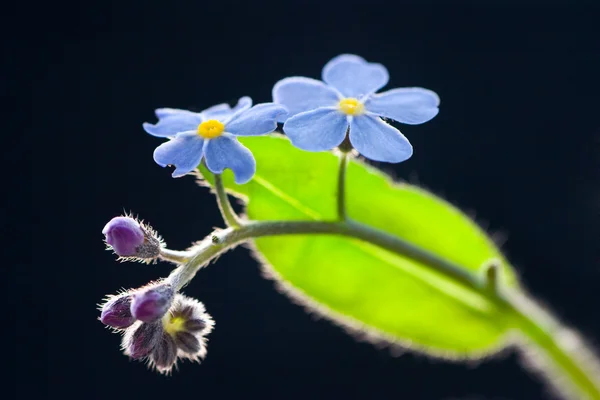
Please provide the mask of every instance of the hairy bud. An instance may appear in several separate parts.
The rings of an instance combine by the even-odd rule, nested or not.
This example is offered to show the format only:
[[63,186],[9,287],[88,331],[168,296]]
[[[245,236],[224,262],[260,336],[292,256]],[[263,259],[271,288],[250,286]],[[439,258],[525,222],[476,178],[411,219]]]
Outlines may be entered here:
[[104,324],[114,328],[123,329],[127,328],[135,322],[135,317],[130,313],[131,301],[131,296],[127,294],[124,294],[119,296],[115,296],[109,299],[102,307],[100,321]]
[[157,286],[151,287],[142,292],[134,294],[130,309],[132,315],[137,319],[146,322],[153,322],[163,317],[170,307],[174,297],[175,293],[170,284],[162,284]]
[[106,241],[114,250],[117,255],[127,257],[137,255],[137,248],[143,244],[144,240],[144,232],[139,223],[132,218],[126,217],[115,217],[106,224],[102,232],[106,236]]
[[143,259],[155,259],[160,254],[161,242],[152,229],[148,226],[143,225],[133,218],[126,216],[120,216],[114,218],[107,223],[102,231],[105,236],[106,243],[113,249],[115,253],[121,257],[133,257]]

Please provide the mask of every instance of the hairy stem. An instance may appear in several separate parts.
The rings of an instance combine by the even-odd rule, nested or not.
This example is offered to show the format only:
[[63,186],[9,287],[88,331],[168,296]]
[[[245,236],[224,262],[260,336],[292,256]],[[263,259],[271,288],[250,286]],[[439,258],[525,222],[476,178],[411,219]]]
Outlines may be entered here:
[[258,221],[246,223],[238,228],[230,228],[217,232],[206,238],[191,252],[195,253],[188,262],[172,272],[170,278],[175,288],[179,289],[192,279],[197,271],[215,257],[225,251],[247,240],[265,236],[303,234],[331,234],[345,236],[363,240],[398,254],[406,256],[424,263],[443,274],[451,277],[456,281],[470,288],[481,288],[483,284],[480,279],[460,267],[397,237],[354,221],[348,220],[344,221]]
[[[497,282],[487,282],[496,271],[492,272],[486,277],[480,277],[455,264],[388,233],[348,219],[343,221],[252,221],[235,228],[231,227],[214,233],[206,238],[191,250],[192,255],[187,262],[174,270],[168,278],[175,289],[180,290],[193,278],[198,270],[222,253],[247,240],[267,236],[305,234],[320,234],[339,235],[359,239],[400,255],[417,261],[451,279],[455,282],[480,294],[498,307],[506,310],[515,322],[515,326],[539,355],[543,362],[537,362],[537,366],[551,378],[547,380],[564,394],[571,395],[578,399],[600,400],[599,369],[593,356],[574,335],[565,336],[566,329],[557,321],[545,313],[531,300],[521,293],[502,290],[496,286]],[[587,351],[589,360],[581,359],[580,354]],[[574,341],[579,345],[579,349],[572,348]]]
[[526,344],[523,348],[527,362],[534,368],[541,372],[554,387],[566,398],[596,400],[600,399],[600,364],[590,348],[582,340],[576,333],[567,328],[533,301],[522,293],[518,292],[507,292],[498,300],[506,305],[515,317]]
[[159,259],[177,264],[181,264],[185,263],[192,257],[193,253],[186,251],[181,251],[171,250],[167,248],[161,248],[159,256],[158,255]]
[[345,196],[345,191],[346,173],[348,162],[349,157],[348,152],[341,152],[339,162],[338,178],[337,193],[337,206],[338,218],[341,222],[347,219],[346,203]]
[[230,202],[227,194],[224,187],[221,176],[220,174],[214,174],[214,186],[216,191],[217,199],[218,206],[222,216],[227,226],[236,228],[241,225],[239,218],[233,209]]

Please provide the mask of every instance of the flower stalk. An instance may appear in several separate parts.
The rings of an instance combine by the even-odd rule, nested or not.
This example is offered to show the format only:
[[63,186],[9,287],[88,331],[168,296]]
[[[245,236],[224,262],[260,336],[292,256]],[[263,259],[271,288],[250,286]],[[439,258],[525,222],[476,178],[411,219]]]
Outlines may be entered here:
[[240,227],[241,223],[240,219],[235,212],[232,207],[225,189],[223,183],[222,178],[220,174],[214,174],[214,185],[216,192],[218,206],[225,223],[229,227],[236,228]]
[[[529,298],[517,291],[502,289],[498,286],[491,290],[486,278],[469,272],[465,269],[430,252],[378,229],[348,219],[344,221],[256,221],[247,223],[237,228],[228,228],[211,234],[191,250],[192,255],[187,263],[173,270],[168,279],[175,289],[179,290],[189,282],[200,268],[207,265],[220,254],[246,241],[260,237],[302,234],[326,234],[337,235],[359,239],[397,254],[417,261],[451,279],[457,284],[476,292],[496,307],[504,309],[519,328],[521,336],[541,353],[545,362],[538,367],[545,372],[552,371],[563,379],[558,389],[564,392],[564,386],[568,387],[570,392],[576,393],[576,398],[600,400],[600,382],[598,378],[600,369],[590,353],[573,333],[567,341],[564,334],[567,330],[556,320],[547,314]],[[580,357],[581,351],[588,351],[588,360],[584,360]],[[572,340],[576,340],[579,346],[573,349]],[[558,386],[556,379],[549,379],[551,383]]]
[[345,221],[347,218],[345,185],[346,179],[346,174],[349,158],[349,152],[341,152],[339,160],[338,178],[337,185],[337,209],[338,219],[341,221]]
[[[414,261],[484,299],[489,306],[501,312],[502,322],[513,328],[520,340],[512,343],[528,355],[533,353],[532,364],[547,376],[547,381],[568,398],[600,400],[600,363],[582,340],[518,288],[505,287],[501,281],[502,263],[492,262],[480,267],[481,273],[469,270],[399,237],[351,219],[347,211],[346,185],[348,162],[354,151],[371,160],[394,163],[405,161],[413,155],[412,145],[387,119],[415,126],[435,118],[439,110],[440,99],[435,92],[418,87],[393,89],[377,93],[389,80],[388,71],[382,64],[368,62],[357,55],[343,54],[329,61],[322,71],[323,82],[303,77],[289,77],[277,82],[273,89],[273,102],[253,106],[250,97],[242,97],[234,108],[226,104],[218,104],[199,113],[171,108],[156,109],[157,124],[144,123],[143,127],[150,135],[166,139],[154,152],[154,159],[161,167],[174,166],[173,178],[193,172],[201,162],[214,174],[214,187],[220,212],[227,228],[215,231],[188,251],[168,250],[158,235],[151,228],[128,216],[114,218],[103,229],[107,244],[121,259],[151,262],[160,259],[178,265],[165,280],[107,298],[102,307],[100,321],[124,334],[122,346],[126,354],[135,359],[143,358],[161,373],[169,373],[180,357],[198,361],[206,355],[205,336],[212,330],[213,322],[201,303],[177,293],[190,282],[198,271],[226,251],[246,241],[267,236],[296,235],[337,235],[362,241]],[[239,217],[233,208],[220,175],[226,169],[230,169],[237,184],[249,183],[256,172],[256,161],[251,151],[239,142],[237,137],[265,135],[274,131],[283,122],[283,130],[294,146],[305,151],[324,151],[338,147],[340,154],[337,181],[336,220],[288,221],[248,221]]]
[[177,264],[184,264],[189,260],[193,253],[186,251],[181,251],[173,250],[163,247],[160,251],[158,258],[164,261],[171,262]]

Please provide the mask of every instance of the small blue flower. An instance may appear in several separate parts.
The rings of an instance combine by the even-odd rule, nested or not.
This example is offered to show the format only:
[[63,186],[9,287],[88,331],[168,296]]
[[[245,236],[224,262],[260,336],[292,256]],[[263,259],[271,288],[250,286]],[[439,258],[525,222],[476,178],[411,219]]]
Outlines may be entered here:
[[211,172],[220,174],[227,168],[233,171],[236,183],[241,184],[248,182],[254,175],[256,168],[256,162],[251,152],[239,142],[236,136],[249,136],[264,135],[272,132],[276,129],[278,116],[287,112],[284,106],[272,103],[258,104],[251,108],[252,100],[248,97],[242,97],[233,109],[226,104],[218,104],[199,113],[184,110],[165,108],[154,111],[160,122],[154,125],[147,123],[143,124],[145,131],[154,136],[171,138],[168,142],[162,144],[154,151],[154,161],[162,167],[173,164],[176,168],[171,176],[180,177],[195,169],[204,157],[206,165]]
[[412,147],[410,143],[400,131],[383,121],[380,117],[387,118],[403,123],[414,125],[429,121],[438,114],[439,98],[433,91],[421,88],[406,88],[394,89],[378,94],[374,93],[387,84],[389,78],[387,70],[383,65],[367,62],[362,58],[355,55],[340,55],[327,63],[322,72],[322,78],[324,82],[304,77],[294,77],[286,78],[276,83],[273,89],[274,102],[286,106],[290,112],[279,120],[285,123],[283,129],[294,145],[301,149],[311,151],[325,151],[340,145],[349,130],[349,138],[354,148],[364,156],[372,160],[397,163],[410,158],[412,154]]

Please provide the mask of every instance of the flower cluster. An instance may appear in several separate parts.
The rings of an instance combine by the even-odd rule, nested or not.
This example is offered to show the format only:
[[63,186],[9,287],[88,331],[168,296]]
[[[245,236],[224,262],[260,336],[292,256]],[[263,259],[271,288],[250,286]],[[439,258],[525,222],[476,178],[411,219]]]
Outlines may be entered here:
[[399,130],[385,122],[382,118],[388,118],[402,123],[415,125],[429,121],[438,114],[439,98],[433,91],[417,87],[393,89],[377,94],[378,90],[387,84],[389,77],[387,69],[381,64],[369,63],[357,55],[340,55],[327,63],[322,72],[322,81],[303,77],[290,77],[277,82],[273,89],[273,103],[259,104],[253,107],[250,97],[242,97],[234,108],[226,104],[219,104],[198,113],[185,110],[162,108],[155,111],[159,121],[154,125],[145,122],[142,127],[151,135],[170,139],[155,150],[154,159],[159,166],[175,165],[173,177],[180,177],[196,169],[203,159],[210,172],[221,174],[226,168],[233,171],[236,183],[241,184],[251,180],[256,170],[256,163],[250,151],[238,141],[236,137],[263,135],[273,132],[277,126],[277,122],[283,123],[283,130],[294,146],[307,151],[326,151],[341,145],[345,138],[363,156],[372,160],[395,163],[404,161],[412,156],[413,150],[411,144]]
[[[156,124],[144,123],[143,128],[149,135],[169,139],[154,150],[154,159],[161,167],[174,166],[173,177],[180,177],[195,170],[202,162],[212,173],[219,174],[230,168],[237,184],[244,184],[251,180],[256,170],[256,162],[250,150],[240,143],[238,137],[265,135],[275,131],[279,122],[294,146],[307,151],[326,151],[337,147],[346,152],[353,148],[365,157],[373,160],[396,163],[408,159],[412,154],[412,146],[399,130],[385,122],[385,118],[408,124],[420,124],[432,119],[438,112],[439,98],[434,92],[420,88],[395,89],[376,94],[388,81],[388,72],[382,65],[370,63],[355,55],[341,55],[327,63],[322,72],[322,81],[303,77],[290,77],[277,82],[272,90],[273,102],[254,105],[249,97],[241,97],[234,108],[226,104],[219,104],[200,112],[169,108],[155,110],[158,120]],[[101,307],[100,322],[123,334],[122,345],[125,354],[134,359],[147,360],[149,365],[162,373],[169,373],[180,359],[199,360],[206,355],[206,336],[215,325],[201,303],[177,292],[196,272],[186,271],[187,261],[195,258],[188,253],[168,250],[158,235],[148,226],[127,215],[110,220],[102,230],[107,244],[121,259],[146,261],[167,260],[181,265],[166,279],[108,297]],[[234,223],[229,223],[222,185],[218,197],[226,220],[232,229],[239,227]],[[221,246],[213,238],[208,246]]]
[[101,307],[101,322],[123,334],[122,345],[125,354],[134,359],[146,359],[151,367],[162,373],[170,373],[179,358],[197,361],[206,356],[206,336],[212,329],[214,324],[211,318],[205,311],[203,304],[196,300],[174,292],[169,283],[151,283],[145,287],[124,292],[117,295],[109,296]]
[[[125,354],[134,359],[144,359],[160,373],[170,373],[178,360],[183,358],[197,361],[205,357],[206,351],[206,336],[212,329],[214,324],[211,317],[206,313],[203,304],[196,300],[185,296],[177,292],[168,280],[156,281],[140,288],[128,290],[115,295],[109,295],[100,307],[101,312],[100,321],[114,330],[123,334],[122,345]],[[163,248],[157,234],[149,227],[128,216],[121,216],[112,219],[103,230],[108,245],[120,258],[133,259],[157,258],[162,254]]]

